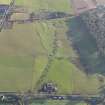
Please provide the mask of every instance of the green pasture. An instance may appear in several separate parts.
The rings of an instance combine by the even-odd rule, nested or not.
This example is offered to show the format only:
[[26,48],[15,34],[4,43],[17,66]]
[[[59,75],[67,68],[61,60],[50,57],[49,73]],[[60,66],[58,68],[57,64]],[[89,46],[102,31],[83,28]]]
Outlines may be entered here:
[[[62,43],[60,46],[58,44],[58,48],[57,52],[56,57],[52,63],[50,68],[49,68],[48,72],[45,77],[41,84],[51,81],[57,84],[58,89],[59,89],[58,93],[76,93],[87,94],[91,93],[95,94],[98,93],[98,89],[100,85],[96,75],[89,76],[89,77],[79,68],[74,64],[73,64],[72,60],[76,60],[78,58],[78,54],[73,50],[72,46],[66,38],[66,33],[68,29],[64,22],[65,21],[61,22],[52,21],[51,23],[47,22],[37,23],[39,22],[37,22],[33,24],[23,25],[19,25],[15,24],[13,30],[3,30],[0,37],[1,37],[1,44],[3,49],[0,52],[2,56],[1,59],[0,64],[0,68],[1,72],[3,70],[1,78],[1,84],[3,84],[0,88],[2,90],[6,90],[10,91],[14,90],[15,91],[19,90],[22,91],[26,90],[31,89],[33,90],[36,86],[36,84],[43,72],[44,68],[48,62],[48,55],[47,57],[48,52],[51,52],[52,46],[52,39],[55,32],[56,32],[58,41]],[[6,85],[2,83],[3,80],[8,80],[6,84]],[[57,29],[57,26],[61,25],[61,23],[63,27],[58,27]],[[3,78],[5,74],[9,74],[4,78],[6,79]],[[11,83],[11,86],[7,85]],[[10,52],[5,52],[8,51]]]
[[[83,68],[82,67],[78,67],[74,62],[81,63],[78,61],[79,57],[79,56],[73,48],[72,45],[72,41],[71,43],[68,39],[67,41],[67,36],[66,34],[69,29],[66,25],[65,21],[61,20],[63,21],[52,21],[52,23],[56,25],[53,26],[55,27],[55,31],[57,35],[57,52],[55,57],[56,57],[52,63],[50,68],[49,69],[49,70],[41,84],[51,81],[55,83],[57,86],[59,90],[58,93],[73,93],[90,94],[97,94],[99,90],[98,90],[100,86],[100,83],[96,74],[88,76],[85,73]],[[81,65],[80,63],[79,65]]]
[[[84,69],[79,61],[80,57],[78,53],[75,50],[72,45],[72,39],[70,42],[67,38],[67,33],[70,29],[69,25],[66,24],[65,20],[55,20],[51,21],[39,21],[34,23],[20,24],[14,24],[13,29],[9,30],[3,30],[0,34],[0,86],[0,90],[3,91],[26,91],[30,89],[31,90],[35,91],[34,89],[36,86],[37,81],[39,80],[42,74],[45,67],[48,63],[48,54],[52,53],[54,39],[56,33],[57,43],[56,41],[57,47],[57,51],[55,57],[51,63],[51,64],[47,73],[40,85],[46,82],[52,81],[53,83],[57,85],[58,89],[58,93],[62,94],[68,93],[93,94],[97,94],[99,90],[98,90],[100,86],[100,83],[97,76],[99,74],[87,75],[85,74]],[[71,1],[67,0],[29,0],[16,0],[16,4],[20,5],[24,5],[26,7],[31,10],[38,11],[44,9],[56,11],[59,11],[71,13],[71,7],[69,3]],[[7,1],[6,0],[2,0],[0,3],[7,3]],[[92,48],[87,45],[86,47],[93,51],[93,48]],[[78,29],[78,33],[76,33],[76,35],[80,35],[81,33]],[[79,38],[77,38],[79,41],[80,36],[76,36]]]
[[43,82],[47,82],[51,81],[57,85],[58,89],[58,93],[65,93],[63,94],[72,93],[88,94],[97,94],[98,92],[99,85],[99,81],[97,80],[97,76],[94,75],[94,76],[87,77],[84,73],[85,72],[80,71],[74,64],[70,63],[67,59],[62,59],[64,60],[54,60],[50,69],[48,73]]
[[21,55],[25,56],[26,55],[30,56],[34,56],[38,54],[43,53],[44,55],[45,51],[42,46],[40,42],[40,40],[39,36],[38,36],[35,28],[34,27],[34,22],[33,24],[29,23],[30,24],[14,24],[13,29],[11,30],[2,30],[2,32],[0,34],[0,53],[3,54],[17,55]]
[[21,57],[23,56],[0,56],[0,91],[6,91],[4,92],[13,91],[25,91],[30,89],[32,85],[32,64],[33,58],[31,57],[25,56]]
[[[22,5],[29,8],[30,10],[34,10],[38,11],[43,9],[47,10],[56,11],[69,12],[69,13],[73,11],[72,10],[70,6],[70,1],[68,0],[64,1],[66,0],[52,0],[54,1],[50,0],[29,0],[31,1],[27,0],[14,0],[16,1],[16,5]],[[10,3],[11,0],[1,0],[0,3],[2,4],[6,4]]]
[[57,100],[52,100],[54,101],[50,100],[46,100],[42,101],[35,101],[29,105],[86,105],[86,103],[82,102],[75,102],[69,101],[65,100],[67,101],[61,100],[63,101],[59,100],[61,101]]
[[0,0],[0,4],[9,4],[10,2],[10,0]]
[[55,31],[52,23],[48,22],[36,22],[34,26],[34,27],[36,30],[36,32],[39,37],[41,43],[46,52],[47,53],[49,53],[47,54],[51,53],[53,46],[53,42]]
[[55,11],[59,11],[68,12],[72,11],[72,10],[69,3],[71,2],[68,0],[64,1],[66,0],[52,0],[54,1],[50,0],[29,0],[31,1],[25,0],[16,0],[16,2],[18,5],[22,5],[26,6],[35,10],[42,10],[42,9]]
[[34,60],[34,65],[32,77],[32,88],[33,92],[34,90],[37,86],[36,87],[37,83],[38,79],[39,80],[42,73],[48,61],[48,58],[46,56],[40,55],[41,56],[37,56]]
[[[39,37],[33,29],[34,28],[33,24],[24,25],[20,25],[14,24],[14,28],[11,30],[3,30],[0,34],[0,72],[1,70],[0,77],[0,91],[26,91],[30,89],[33,89],[33,86],[35,86],[35,84],[33,84],[33,76],[34,71],[33,71],[35,67],[34,65],[35,61],[35,57],[37,60],[36,66],[38,66],[40,67],[36,69],[40,70],[41,67],[39,65],[39,60],[38,59],[41,59],[40,61],[41,61],[43,66],[45,62],[42,60],[43,59],[37,56],[47,56],[46,55],[45,51],[40,43],[40,41]],[[47,57],[45,59],[46,61]],[[37,75],[38,77],[38,74]]]

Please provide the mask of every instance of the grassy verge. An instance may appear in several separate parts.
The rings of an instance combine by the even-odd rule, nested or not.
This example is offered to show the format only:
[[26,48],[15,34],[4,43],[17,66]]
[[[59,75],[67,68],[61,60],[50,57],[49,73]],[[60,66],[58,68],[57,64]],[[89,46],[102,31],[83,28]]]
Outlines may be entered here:
[[54,101],[50,100],[48,101],[46,100],[41,102],[36,101],[31,104],[32,105],[59,105],[57,104],[64,105],[86,105],[86,103],[82,102],[73,102],[69,101],[65,100],[67,101],[63,101],[55,100],[56,101],[52,100]]

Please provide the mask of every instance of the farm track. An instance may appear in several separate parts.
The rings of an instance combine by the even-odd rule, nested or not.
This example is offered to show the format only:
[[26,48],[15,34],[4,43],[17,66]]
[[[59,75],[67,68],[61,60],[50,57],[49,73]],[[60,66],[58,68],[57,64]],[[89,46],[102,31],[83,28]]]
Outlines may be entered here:
[[[55,30],[55,32],[53,42],[53,47],[52,51],[48,56],[48,62],[45,67],[42,73],[42,75],[41,75],[39,80],[37,81],[36,86],[38,86],[39,86],[44,79],[48,73],[52,63],[55,57],[57,50],[57,35]],[[38,87],[34,88],[36,89]]]
[[59,19],[66,19],[73,18],[75,16],[71,14],[68,16],[61,17],[49,18],[50,19],[46,18],[40,19],[41,18],[37,18],[29,19],[31,18],[27,19],[18,20],[12,19],[14,20],[8,20],[8,22],[18,23],[19,24],[30,23],[38,21],[40,22],[41,21],[49,21]]

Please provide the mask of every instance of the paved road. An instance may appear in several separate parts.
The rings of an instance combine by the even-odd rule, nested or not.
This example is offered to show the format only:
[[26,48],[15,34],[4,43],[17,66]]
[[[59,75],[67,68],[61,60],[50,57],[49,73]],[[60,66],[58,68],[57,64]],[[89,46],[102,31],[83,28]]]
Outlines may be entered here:
[[77,101],[81,102],[79,101],[83,101],[90,104],[91,105],[96,105],[103,102],[103,98],[98,96],[94,96],[86,95],[88,96],[78,95],[50,95],[38,94],[36,95],[28,96],[24,96],[24,100],[23,98],[24,102],[24,103],[28,103],[28,101],[33,100],[44,100],[42,99],[49,100],[66,100]]
[[32,94],[34,93],[30,94],[26,94],[28,93],[23,94],[19,94],[14,92],[12,94],[11,92],[9,93],[10,92],[6,93],[7,92],[3,93],[4,92],[0,93],[0,101],[2,101],[3,96],[8,97],[3,99],[7,99],[5,102],[5,100],[2,102],[7,103],[14,103],[14,102],[18,104],[19,105],[29,105],[29,103],[35,100],[45,100],[43,99],[48,100],[64,100],[79,101],[77,102],[83,101],[90,104],[91,105],[96,105],[103,102],[104,100],[104,98],[100,96],[90,95],[85,95],[87,96],[81,95],[58,95],[44,94]]

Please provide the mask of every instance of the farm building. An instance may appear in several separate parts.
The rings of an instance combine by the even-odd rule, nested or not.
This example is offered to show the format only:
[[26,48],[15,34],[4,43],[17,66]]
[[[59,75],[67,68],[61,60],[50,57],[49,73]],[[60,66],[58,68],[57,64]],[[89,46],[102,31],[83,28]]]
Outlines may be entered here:
[[52,83],[45,83],[45,85],[44,83],[39,91],[40,92],[52,93],[57,91],[57,87]]

